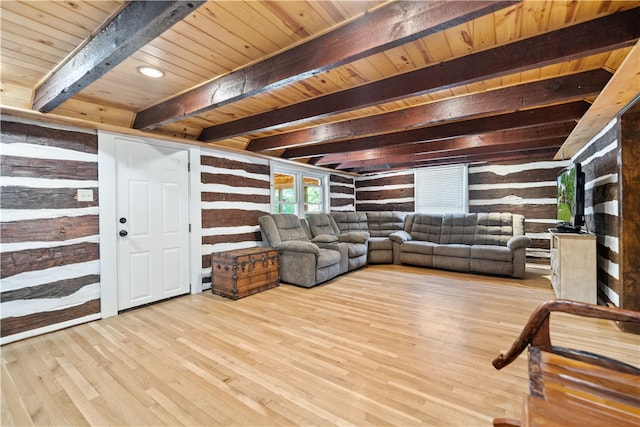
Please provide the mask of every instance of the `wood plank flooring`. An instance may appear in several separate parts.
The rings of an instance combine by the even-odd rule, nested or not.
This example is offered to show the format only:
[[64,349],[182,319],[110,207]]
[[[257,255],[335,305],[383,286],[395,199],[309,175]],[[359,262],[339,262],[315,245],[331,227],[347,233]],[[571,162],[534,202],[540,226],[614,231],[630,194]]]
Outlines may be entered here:
[[[523,398],[527,391],[526,354],[500,372],[492,367],[491,360],[510,346],[536,305],[554,297],[546,271],[530,267],[525,280],[469,275],[401,266],[370,266],[311,289],[284,285],[234,302],[209,293],[185,296],[57,332],[2,346],[2,426],[21,425],[223,425],[227,426],[328,425],[382,425],[489,426],[493,417],[520,417]],[[612,322],[553,314],[551,323],[553,343],[603,354],[638,365],[640,337],[620,332]]]

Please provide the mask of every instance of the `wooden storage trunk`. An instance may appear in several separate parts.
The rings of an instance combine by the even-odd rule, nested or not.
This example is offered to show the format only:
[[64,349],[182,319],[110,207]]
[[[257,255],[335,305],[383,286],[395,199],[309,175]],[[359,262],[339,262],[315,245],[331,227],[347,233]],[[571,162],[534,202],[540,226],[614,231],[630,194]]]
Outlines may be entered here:
[[279,265],[278,250],[271,248],[256,247],[227,251],[212,254],[212,293],[230,298],[234,300],[275,287],[279,286]]

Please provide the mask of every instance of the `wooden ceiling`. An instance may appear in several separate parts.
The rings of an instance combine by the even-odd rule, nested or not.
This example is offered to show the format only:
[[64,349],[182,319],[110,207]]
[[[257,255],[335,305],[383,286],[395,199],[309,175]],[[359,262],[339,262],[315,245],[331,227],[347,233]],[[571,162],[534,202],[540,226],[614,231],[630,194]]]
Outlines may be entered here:
[[[204,142],[309,163],[345,172],[366,173],[454,163],[570,157],[596,130],[593,123],[610,119],[640,94],[639,69],[640,1],[377,1],[175,1],[157,2],[89,1],[1,1],[2,109],[25,109]],[[153,66],[165,72],[163,78],[151,79],[137,72],[140,66]]]

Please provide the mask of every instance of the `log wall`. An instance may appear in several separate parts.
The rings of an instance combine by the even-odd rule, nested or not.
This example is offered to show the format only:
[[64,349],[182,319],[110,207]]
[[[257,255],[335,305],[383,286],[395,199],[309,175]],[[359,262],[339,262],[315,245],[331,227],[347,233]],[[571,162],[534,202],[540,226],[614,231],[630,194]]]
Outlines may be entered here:
[[[0,223],[1,333],[2,338],[30,331],[83,322],[100,316],[97,135],[93,132],[52,128],[6,120],[2,122]],[[270,169],[269,160],[203,148],[201,152],[202,268],[204,288],[210,286],[210,255],[214,252],[261,245],[261,238],[257,219],[271,210]],[[471,212],[515,212],[525,214],[527,234],[535,241],[528,253],[528,262],[549,263],[549,229],[555,224],[555,178],[558,171],[567,165],[567,161],[511,164],[473,165],[469,167],[469,208]],[[619,272],[619,218],[620,180],[618,176],[619,125],[613,124],[581,151],[575,161],[581,162],[586,173],[586,214],[587,228],[598,235],[598,279],[601,298],[617,304],[621,287]],[[357,177],[334,174],[329,175],[329,202],[331,211],[376,211],[385,210],[414,212],[414,170]],[[93,189],[94,199],[90,202],[78,202],[77,189]]]
[[335,212],[340,211],[347,212],[351,212],[355,211],[356,196],[355,193],[355,177],[331,174],[329,178],[329,189],[330,211]]
[[[638,191],[640,184],[640,102],[636,102],[635,106],[621,116],[620,125],[620,166],[621,172],[619,189],[621,190],[619,208],[620,216],[619,239],[620,244],[619,261],[619,276],[622,283],[619,307],[629,310],[640,311],[640,259],[638,255],[640,251],[640,195]],[[640,325],[628,323],[619,323],[620,328],[624,331],[640,334]]]
[[211,254],[215,252],[258,246],[262,241],[257,218],[270,212],[270,167],[267,160],[202,149],[201,156],[202,249],[203,289],[211,288]]
[[[96,132],[87,133],[73,130],[55,129],[5,120],[1,124],[2,154],[0,158],[1,193],[0,200],[0,267],[1,335],[3,339],[29,331],[66,326],[99,317],[100,305],[97,139]],[[93,202],[80,202],[77,198],[77,189],[89,189],[93,191]]]
[[618,121],[612,122],[575,156],[573,160],[580,163],[585,174],[585,226],[588,231],[596,234],[597,238],[598,280],[598,296],[603,301],[611,301],[615,306],[620,306],[620,297],[622,293],[620,275],[620,243],[619,239],[620,221],[620,174],[618,156],[620,149],[619,127]]
[[414,195],[414,171],[404,171],[393,173],[384,173],[360,177],[356,178],[356,211],[377,211],[392,210],[406,212],[412,212],[415,210]]

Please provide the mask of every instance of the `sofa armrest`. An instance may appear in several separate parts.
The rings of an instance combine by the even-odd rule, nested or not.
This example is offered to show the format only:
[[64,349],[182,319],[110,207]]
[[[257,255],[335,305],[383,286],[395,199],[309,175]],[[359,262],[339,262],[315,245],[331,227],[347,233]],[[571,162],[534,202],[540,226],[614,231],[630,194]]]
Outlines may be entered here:
[[514,236],[509,239],[507,243],[507,247],[512,250],[515,250],[521,248],[525,248],[531,245],[532,241],[529,237],[522,235],[517,235],[519,236]]
[[311,253],[317,255],[319,254],[319,247],[315,244],[310,242],[304,241],[298,241],[293,240],[281,242],[278,246],[277,249],[281,251],[297,252],[302,253]]
[[411,236],[408,232],[401,230],[393,232],[389,235],[389,239],[390,239],[394,242],[401,244],[408,241],[413,239],[412,238]]
[[340,234],[338,237],[341,242],[352,243],[359,243],[363,244],[367,242],[371,235],[367,232],[359,232],[353,231],[355,232],[348,232]]

